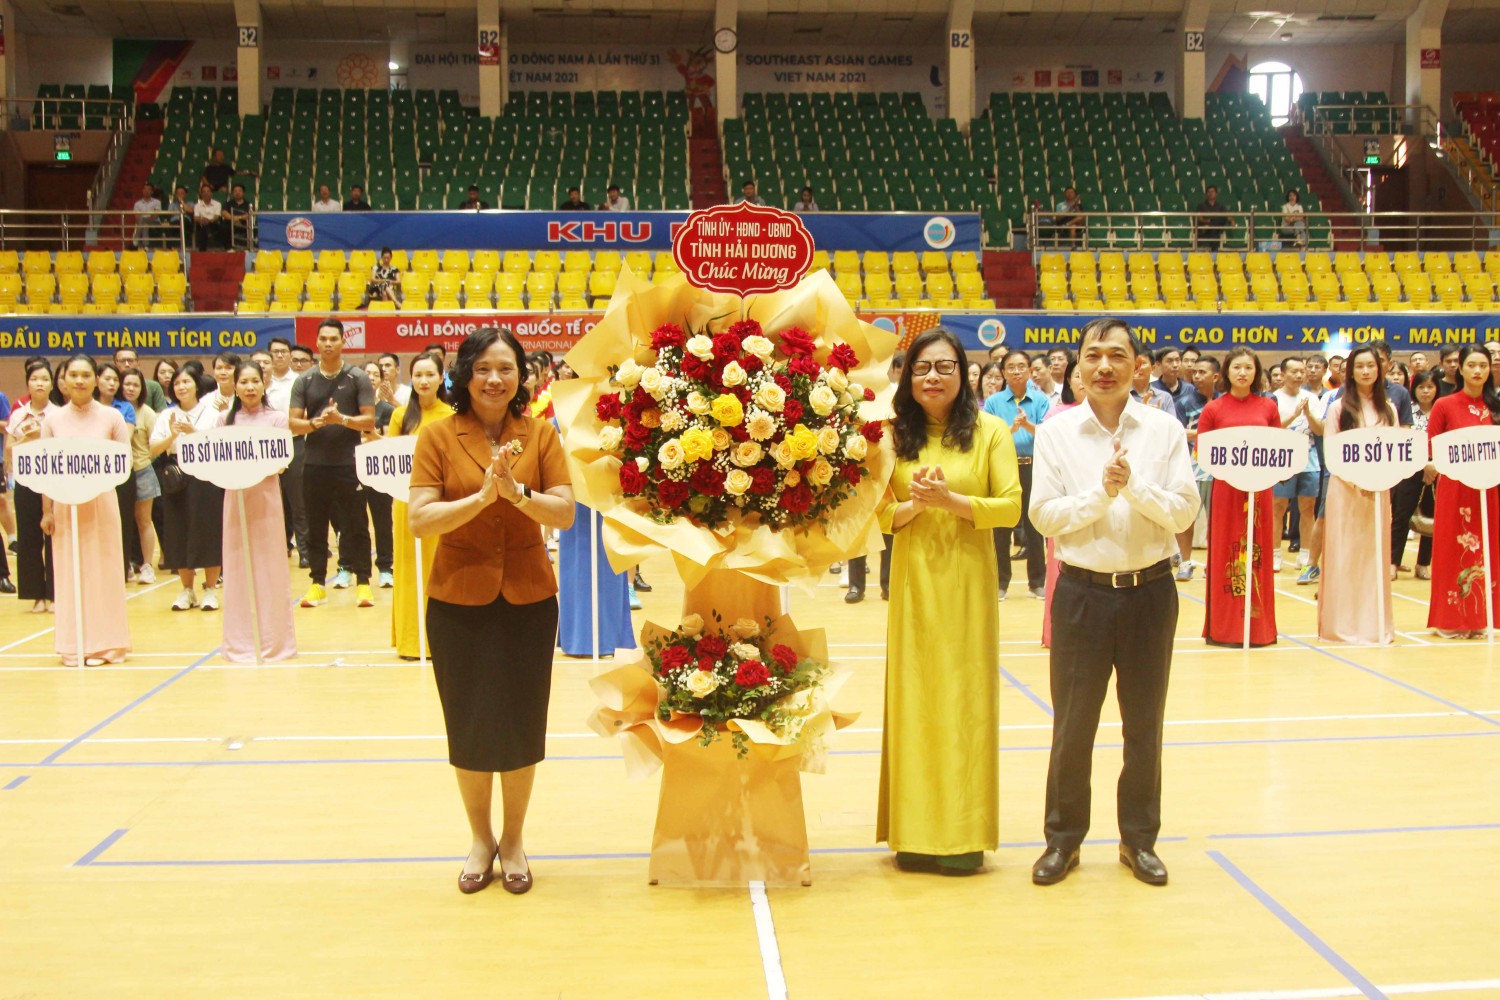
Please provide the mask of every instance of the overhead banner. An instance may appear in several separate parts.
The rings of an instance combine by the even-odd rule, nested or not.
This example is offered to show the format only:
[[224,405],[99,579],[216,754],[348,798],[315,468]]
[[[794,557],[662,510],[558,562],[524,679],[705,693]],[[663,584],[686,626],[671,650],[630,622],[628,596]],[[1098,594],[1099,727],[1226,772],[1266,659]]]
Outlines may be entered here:
[[[409,250],[486,249],[627,250],[670,251],[675,230],[687,221],[688,212],[488,211],[331,213],[327,214],[263,213],[258,216],[259,248],[270,250],[377,250],[385,246]],[[930,215],[923,213],[815,213],[800,216],[820,250],[944,251],[980,251],[982,228],[977,214]]]
[[0,357],[59,356],[80,352],[105,357],[120,349],[133,349],[140,355],[190,356],[215,354],[225,350],[245,353],[268,346],[271,338],[279,336],[291,340],[294,334],[293,317],[259,317],[189,313],[173,315],[98,315],[72,316],[0,315]]

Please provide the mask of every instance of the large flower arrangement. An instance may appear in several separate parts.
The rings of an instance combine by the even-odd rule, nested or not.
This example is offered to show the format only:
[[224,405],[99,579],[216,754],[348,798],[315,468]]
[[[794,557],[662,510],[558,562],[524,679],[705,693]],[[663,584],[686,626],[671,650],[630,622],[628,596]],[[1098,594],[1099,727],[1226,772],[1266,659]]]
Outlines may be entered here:
[[876,399],[874,391],[849,378],[861,361],[851,345],[838,341],[828,353],[826,365],[816,361],[814,338],[795,326],[768,337],[755,319],[732,322],[715,334],[709,327],[693,333],[672,322],[659,327],[649,336],[655,360],[646,366],[628,358],[610,370],[612,388],[596,401],[596,415],[605,425],[600,434],[600,449],[620,457],[619,482],[623,495],[648,499],[655,519],[665,522],[681,516],[705,528],[716,529],[738,515],[753,514],[773,529],[795,528],[821,519],[857,492],[869,449],[883,438],[882,423],[860,419],[860,404]]

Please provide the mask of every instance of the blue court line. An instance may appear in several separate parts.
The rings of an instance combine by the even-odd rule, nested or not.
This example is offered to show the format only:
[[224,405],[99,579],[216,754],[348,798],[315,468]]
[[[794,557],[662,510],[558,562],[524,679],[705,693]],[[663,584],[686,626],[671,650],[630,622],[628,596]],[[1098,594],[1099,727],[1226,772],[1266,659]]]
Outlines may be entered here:
[[1023,683],[1002,666],[999,669],[1001,676],[1007,680],[1011,686],[1016,688],[1050,717],[1054,717],[1054,710],[1051,705],[1031,690],[1029,686]]
[[[1500,727],[1500,719],[1490,717],[1441,696],[1337,654],[1327,649],[1316,646],[1288,634],[1278,631],[1278,639],[1284,639],[1358,670],[1480,720],[1491,726]],[[1198,604],[1207,606],[1203,600],[1188,594],[1180,595]]]
[[103,840],[74,863],[74,867],[88,866],[95,863],[100,856],[127,833],[128,829],[116,829]]
[[4,786],[4,790],[13,790],[17,788],[28,780],[31,775],[21,775],[11,781],[11,782]]
[[1265,890],[1218,851],[1209,851],[1207,855],[1259,902],[1370,1000],[1389,1000],[1386,994],[1372,983]]
[[1272,839],[1308,838],[1344,836],[1394,835],[1416,833],[1477,831],[1500,829],[1500,823],[1476,823],[1358,829],[1248,833],[1210,834],[1207,839],[1245,840]]
[[63,755],[174,683],[195,670],[219,652],[219,646],[197,661],[161,683],[55,751],[40,761],[41,765],[49,765]]

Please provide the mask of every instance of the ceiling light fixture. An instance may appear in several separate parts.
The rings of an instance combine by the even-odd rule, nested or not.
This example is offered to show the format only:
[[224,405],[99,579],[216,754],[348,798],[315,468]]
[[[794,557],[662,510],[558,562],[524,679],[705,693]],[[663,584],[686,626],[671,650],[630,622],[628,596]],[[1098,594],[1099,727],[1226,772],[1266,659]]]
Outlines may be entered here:
[[388,62],[388,70],[392,72],[398,71],[399,67],[397,61],[392,60]]

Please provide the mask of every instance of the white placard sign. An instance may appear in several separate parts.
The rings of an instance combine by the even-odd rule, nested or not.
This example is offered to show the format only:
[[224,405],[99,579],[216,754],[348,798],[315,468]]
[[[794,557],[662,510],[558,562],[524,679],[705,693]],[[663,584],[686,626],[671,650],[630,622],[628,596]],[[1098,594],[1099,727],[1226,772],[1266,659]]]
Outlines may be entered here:
[[1198,436],[1197,445],[1199,466],[1213,477],[1246,492],[1257,492],[1269,489],[1306,468],[1310,441],[1306,434],[1288,429],[1259,426],[1244,426],[1219,429]]
[[1416,429],[1390,426],[1356,428],[1325,436],[1324,457],[1331,474],[1359,488],[1370,491],[1387,491],[1424,468],[1428,459],[1428,446],[1426,434]]
[[1484,425],[1450,431],[1433,438],[1431,443],[1432,461],[1440,473],[1474,489],[1483,490],[1500,484],[1500,426]]
[[106,439],[80,438],[47,438],[14,447],[14,473],[18,483],[57,502],[76,505],[88,502],[120,485],[132,474],[131,446]]
[[402,502],[408,501],[413,462],[418,436],[413,434],[383,438],[359,445],[355,451],[356,472],[361,483],[367,487],[388,495]]
[[293,458],[292,437],[287,429],[262,426],[223,426],[201,432],[179,436],[177,447],[178,464],[184,473],[226,490],[247,489],[284,470]]

